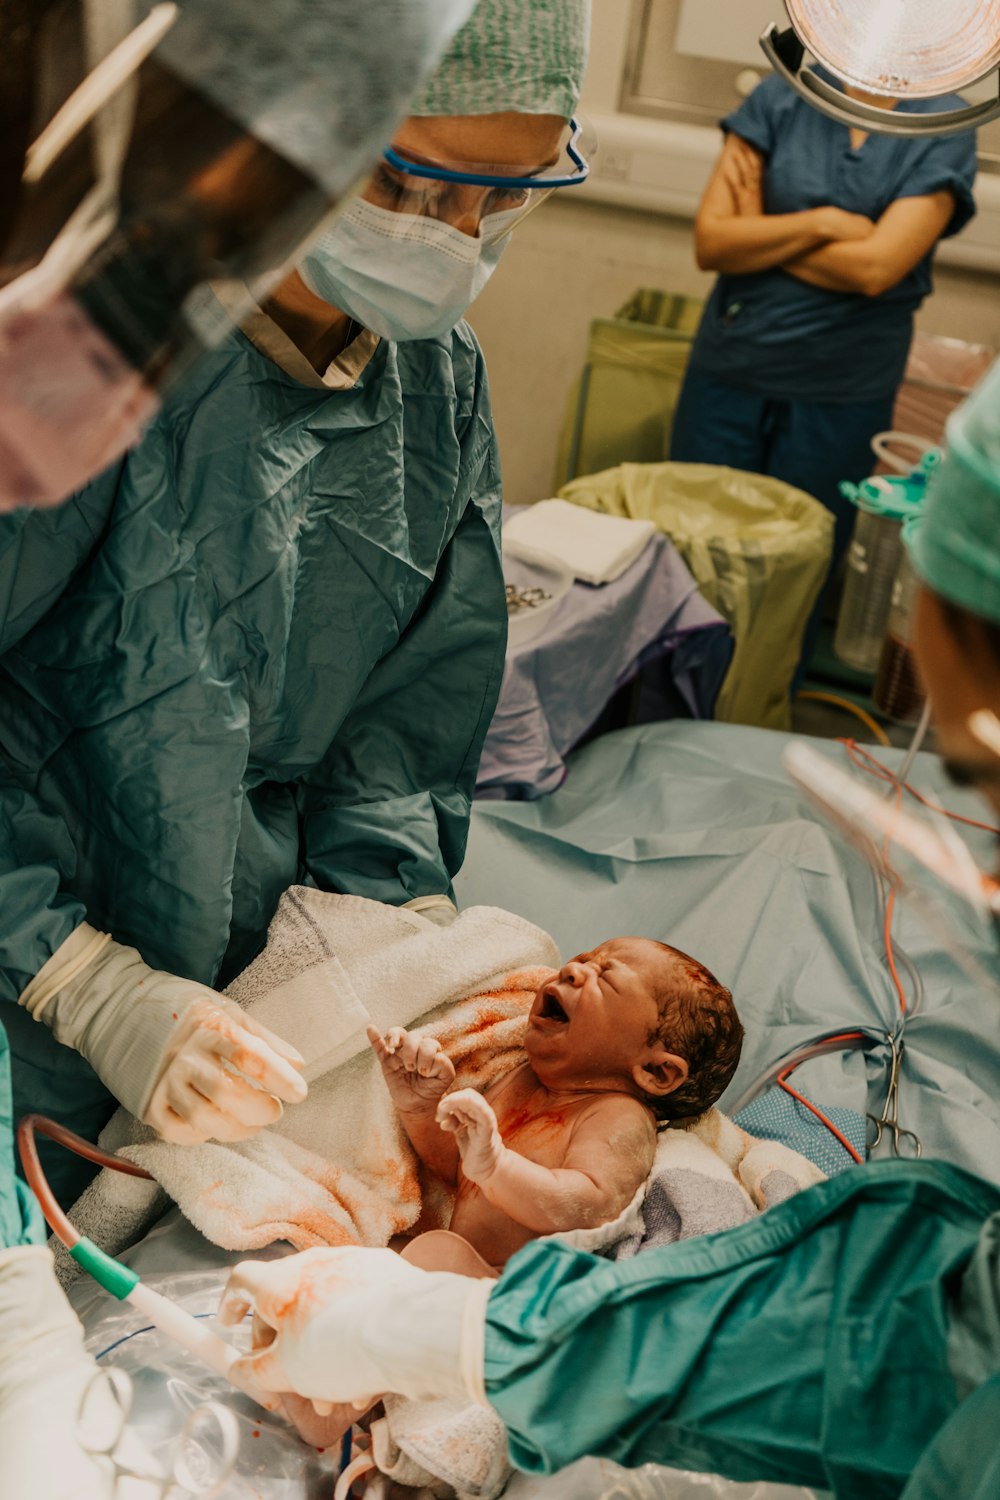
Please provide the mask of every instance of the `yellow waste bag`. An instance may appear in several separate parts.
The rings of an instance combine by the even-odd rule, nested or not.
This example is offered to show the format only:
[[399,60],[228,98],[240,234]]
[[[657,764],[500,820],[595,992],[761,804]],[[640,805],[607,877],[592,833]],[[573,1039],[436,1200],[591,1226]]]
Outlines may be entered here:
[[699,298],[642,288],[611,318],[596,319],[591,326],[585,365],[570,394],[557,460],[556,485],[624,461],[653,462],[668,458],[674,414],[692,342],[704,305]]
[[800,657],[804,629],[828,573],[832,554],[833,518],[811,495],[776,479],[718,465],[668,463],[626,464],[575,480],[561,489],[559,497],[607,514],[650,520],[673,541],[707,601],[726,618],[736,640],[733,659],[717,703],[716,719],[779,729],[790,727],[790,685]]

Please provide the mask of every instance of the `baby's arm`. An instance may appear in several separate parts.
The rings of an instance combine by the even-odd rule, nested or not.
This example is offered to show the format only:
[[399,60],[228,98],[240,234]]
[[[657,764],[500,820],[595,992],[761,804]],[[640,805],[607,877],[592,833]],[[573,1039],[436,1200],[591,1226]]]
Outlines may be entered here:
[[419,1037],[401,1028],[391,1028],[384,1037],[374,1026],[368,1026],[367,1037],[380,1062],[384,1078],[406,1134],[420,1160],[451,1186],[457,1180],[458,1150],[454,1137],[443,1133],[436,1121],[436,1112],[443,1095],[454,1082],[456,1074],[453,1065],[436,1040],[428,1037]]
[[503,1144],[493,1110],[481,1094],[468,1088],[451,1093],[438,1104],[437,1119],[443,1131],[450,1132],[457,1142],[465,1175],[479,1186],[487,1200],[515,1222],[539,1234],[599,1226],[614,1219],[630,1201],[651,1170],[655,1145],[655,1128],[647,1111],[636,1101],[616,1095],[598,1099],[573,1128],[563,1166],[554,1170],[534,1163]]

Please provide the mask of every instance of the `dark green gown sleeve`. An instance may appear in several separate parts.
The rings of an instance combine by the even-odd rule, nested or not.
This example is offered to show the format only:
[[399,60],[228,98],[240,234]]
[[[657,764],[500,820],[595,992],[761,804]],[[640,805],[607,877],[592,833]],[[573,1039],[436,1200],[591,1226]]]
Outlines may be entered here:
[[506,642],[506,611],[499,536],[500,483],[487,387],[481,366],[464,440],[458,523],[438,563],[431,588],[396,644],[373,668],[319,767],[304,776],[301,791],[306,876],[319,887],[398,904],[419,896],[448,892],[464,857],[479,758],[501,686]]
[[75,868],[76,852],[67,824],[42,808],[35,794],[33,773],[21,772],[17,761],[5,753],[4,719],[15,710],[4,663],[7,652],[46,614],[96,545],[112,501],[118,472],[116,468],[60,507],[49,510],[19,511],[0,518],[0,914],[0,1001],[15,1001],[25,986],[86,915],[81,903],[59,889]]
[[[838,1500],[889,1500],[900,1495],[922,1456],[939,1438],[950,1454],[941,1472],[949,1473],[961,1450],[947,1436],[962,1394],[951,1359],[951,1324],[961,1313],[958,1292],[990,1217],[1000,1211],[1000,1189],[942,1163],[890,1163],[842,1175],[780,1204],[747,1225],[611,1263],[552,1243],[529,1245],[509,1263],[487,1305],[485,1374],[487,1395],[507,1426],[513,1462],[529,1472],[550,1472],[588,1453],[632,1467],[648,1462],[721,1474],[736,1480],[811,1485],[831,1490]],[[966,1477],[949,1494],[979,1495],[971,1455]],[[935,1500],[945,1489],[907,1489],[906,1500]]]

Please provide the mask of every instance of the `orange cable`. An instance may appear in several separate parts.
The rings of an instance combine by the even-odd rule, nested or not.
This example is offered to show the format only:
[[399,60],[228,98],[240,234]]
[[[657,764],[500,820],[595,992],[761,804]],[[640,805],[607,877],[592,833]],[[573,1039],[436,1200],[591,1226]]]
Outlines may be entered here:
[[[778,1074],[776,1081],[781,1089],[808,1109],[839,1142],[858,1165],[863,1164],[863,1159],[851,1143],[822,1111],[807,1098],[787,1083],[787,1077],[802,1063],[794,1062]],[[823,1039],[826,1043],[833,1044],[862,1039],[868,1034],[862,1031],[853,1031]]]

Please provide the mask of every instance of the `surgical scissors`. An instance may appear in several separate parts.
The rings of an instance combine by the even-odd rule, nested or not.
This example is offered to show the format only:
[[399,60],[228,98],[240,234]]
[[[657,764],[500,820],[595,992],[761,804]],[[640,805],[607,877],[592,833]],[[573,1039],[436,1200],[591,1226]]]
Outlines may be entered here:
[[129,1455],[127,1426],[133,1403],[133,1386],[128,1374],[118,1368],[98,1369],[84,1390],[77,1418],[77,1437],[82,1449],[96,1459],[105,1460],[114,1480],[114,1496],[133,1493],[159,1500],[175,1500],[182,1495],[207,1500],[219,1496],[235,1468],[239,1445],[239,1427],[232,1412],[215,1402],[204,1403],[189,1411],[170,1461],[170,1473],[165,1473],[144,1454],[140,1457]]
[[876,1150],[887,1132],[891,1132],[893,1153],[898,1157],[904,1154],[900,1148],[901,1140],[908,1139],[912,1144],[912,1150],[905,1154],[918,1159],[922,1154],[922,1145],[916,1133],[903,1127],[899,1119],[899,1096],[901,1069],[904,1047],[903,1038],[889,1033],[886,1038],[891,1051],[891,1063],[888,1087],[881,1115],[867,1114],[867,1120],[876,1127],[873,1135],[868,1141],[869,1152]]

